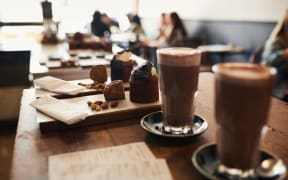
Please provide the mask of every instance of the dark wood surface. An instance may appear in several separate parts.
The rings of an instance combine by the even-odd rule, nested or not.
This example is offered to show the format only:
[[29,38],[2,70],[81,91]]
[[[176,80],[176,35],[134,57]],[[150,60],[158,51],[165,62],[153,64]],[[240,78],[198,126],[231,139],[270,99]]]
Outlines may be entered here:
[[92,110],[87,104],[89,98],[89,102],[98,101],[102,101],[105,99],[103,94],[92,95],[73,98],[69,98],[60,100],[59,101],[66,103],[73,103],[73,105],[77,106],[78,110],[84,112],[88,113],[87,117],[82,121],[72,125],[67,125],[64,123],[46,115],[40,112],[37,112],[37,120],[40,129],[42,133],[64,129],[81,127],[88,126],[110,122],[117,121],[125,120],[133,118],[140,118],[150,113],[161,110],[161,105],[159,101],[148,103],[134,103],[130,101],[129,91],[125,91],[125,99],[121,100],[117,100],[118,104],[117,107],[109,108],[105,110],[98,111]]
[[89,77],[90,69],[91,68],[83,69],[79,67],[74,67],[72,68],[68,68],[50,69],[50,70],[46,72],[32,73],[34,79],[35,79],[46,76],[51,76],[59,78],[65,80],[74,80],[87,79],[91,77]]
[[[36,111],[28,104],[35,99],[35,95],[29,91],[25,91],[23,97],[14,149],[11,172],[11,179],[32,180],[48,179],[48,157],[52,155],[70,152],[106,147],[135,142],[146,142],[156,157],[166,159],[170,170],[174,179],[180,180],[193,179],[205,179],[196,171],[191,162],[191,157],[193,153],[199,146],[210,143],[216,142],[216,127],[214,113],[214,77],[212,73],[201,73],[199,81],[199,91],[196,106],[196,113],[206,119],[209,124],[208,130],[199,137],[179,140],[159,137],[146,133],[141,127],[139,122],[141,118],[135,119],[128,119],[124,121],[110,123],[82,128],[78,128],[57,132],[41,134],[39,127],[36,120]],[[273,153],[284,160],[284,163],[288,165],[288,130],[287,126],[288,116],[288,105],[272,98],[271,111],[269,118],[269,129],[266,138],[263,143],[262,148]]]

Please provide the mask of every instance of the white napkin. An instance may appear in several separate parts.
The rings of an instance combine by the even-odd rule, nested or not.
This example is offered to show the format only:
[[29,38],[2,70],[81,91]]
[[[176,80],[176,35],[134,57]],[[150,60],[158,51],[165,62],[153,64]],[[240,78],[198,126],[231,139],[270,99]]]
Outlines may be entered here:
[[31,105],[32,106],[38,110],[52,117],[69,125],[74,124],[80,121],[85,119],[85,118],[88,114],[88,112],[83,112],[79,111],[76,107],[69,103],[60,101],[52,97],[48,96],[44,96],[32,102]]
[[67,81],[57,78],[50,76],[44,76],[46,77],[39,78],[35,80],[34,79],[34,84],[40,87],[41,88],[51,92],[53,92],[61,94],[65,94],[74,95],[84,91],[85,87],[79,85],[73,84]]

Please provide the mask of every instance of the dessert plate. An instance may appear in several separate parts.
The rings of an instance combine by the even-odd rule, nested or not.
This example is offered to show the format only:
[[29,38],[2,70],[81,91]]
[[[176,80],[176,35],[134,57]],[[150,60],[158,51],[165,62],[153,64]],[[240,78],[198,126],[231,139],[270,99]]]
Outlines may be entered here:
[[163,128],[162,115],[162,111],[159,111],[148,114],[141,119],[141,125],[146,131],[155,135],[161,136],[164,137],[183,138],[194,137],[199,135],[203,133],[207,130],[208,126],[208,124],[206,120],[201,117],[197,115],[194,115],[194,123],[192,126],[192,131],[191,131],[186,134],[173,134],[164,132],[162,126]]
[[[192,162],[195,168],[204,176],[209,179],[217,180],[220,179],[226,179],[217,174],[217,166],[219,162],[219,158],[218,156],[216,144],[207,144],[209,145],[204,145],[198,148],[193,154],[192,158]],[[258,166],[256,169],[255,173],[256,173],[255,177],[252,179],[263,179],[268,178],[262,176],[260,171],[258,171],[259,168],[261,163],[265,160],[281,161],[282,164],[282,161],[280,160],[272,154],[268,152],[261,150],[260,149],[260,154]],[[278,174],[272,177],[269,177],[269,179],[281,179],[285,175],[286,169],[285,165],[283,164],[282,166],[278,166]]]

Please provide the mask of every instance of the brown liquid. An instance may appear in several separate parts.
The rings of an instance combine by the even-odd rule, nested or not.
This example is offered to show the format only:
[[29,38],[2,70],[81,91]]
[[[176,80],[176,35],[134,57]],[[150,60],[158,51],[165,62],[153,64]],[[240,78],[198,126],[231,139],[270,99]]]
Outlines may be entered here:
[[264,83],[259,83],[261,80],[254,83],[247,84],[244,80],[236,82],[224,80],[220,77],[216,77],[216,117],[218,125],[218,148],[221,164],[222,164],[230,168],[235,168],[243,170],[247,170],[254,167],[258,156],[258,150],[262,127],[266,124],[269,108],[272,85],[272,77],[270,81],[261,81]]
[[180,127],[191,126],[194,113],[194,95],[197,90],[198,82],[199,66],[171,66],[167,65],[159,64],[160,78],[160,87],[162,99],[162,108],[164,121],[164,125],[168,125],[174,127]]

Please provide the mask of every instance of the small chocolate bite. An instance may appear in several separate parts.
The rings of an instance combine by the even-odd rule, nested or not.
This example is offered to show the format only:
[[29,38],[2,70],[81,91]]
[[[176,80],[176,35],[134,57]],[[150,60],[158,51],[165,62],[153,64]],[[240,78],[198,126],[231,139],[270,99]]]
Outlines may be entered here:
[[[142,80],[140,79],[148,80],[152,80],[152,68],[154,68],[152,64],[149,62],[148,62],[144,64],[135,69],[132,73],[131,80]],[[153,73],[155,73],[154,71]]]
[[125,94],[124,90],[123,81],[121,80],[117,80],[113,81],[105,87],[103,92],[104,94],[105,99],[106,101],[115,100],[120,100],[125,99]]

